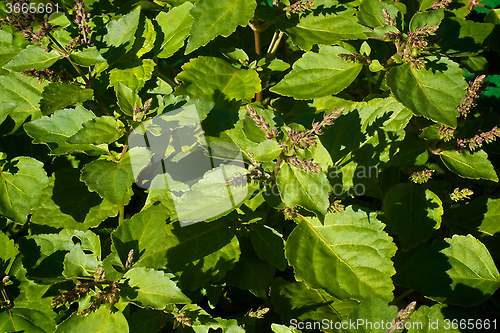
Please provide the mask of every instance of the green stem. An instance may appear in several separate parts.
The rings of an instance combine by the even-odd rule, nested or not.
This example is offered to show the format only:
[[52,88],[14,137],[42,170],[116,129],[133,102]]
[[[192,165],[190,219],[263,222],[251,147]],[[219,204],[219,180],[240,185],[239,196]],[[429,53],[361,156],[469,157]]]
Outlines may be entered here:
[[118,224],[120,226],[124,220],[124,201],[122,200],[119,205],[119,209]]
[[276,53],[284,33],[281,31],[280,31],[277,38],[276,39],[273,44],[270,45],[270,53],[269,51],[265,56],[270,58],[274,57],[275,53]]
[[368,86],[369,93],[370,95],[373,94],[372,86],[371,82],[371,78],[370,71],[368,66],[365,67],[366,71]]
[[413,289],[408,289],[393,300],[390,304],[395,304],[403,299],[414,291]]
[[384,70],[380,72],[378,79],[374,88],[375,95],[376,94],[378,94],[383,80],[386,73],[386,70]]

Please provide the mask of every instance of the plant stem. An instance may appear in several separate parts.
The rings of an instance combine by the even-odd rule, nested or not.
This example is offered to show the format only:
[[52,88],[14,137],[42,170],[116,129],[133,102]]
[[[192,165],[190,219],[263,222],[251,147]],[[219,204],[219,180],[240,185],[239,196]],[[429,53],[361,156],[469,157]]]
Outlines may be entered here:
[[384,78],[385,74],[386,74],[386,70],[382,70],[379,75],[378,79],[374,88],[374,93],[377,94],[379,93],[380,87]]
[[284,33],[281,31],[280,31],[277,38],[276,39],[273,44],[270,45],[270,53],[269,51],[266,55],[266,57],[272,58],[270,57],[274,57],[275,53],[276,53]]
[[406,297],[407,296],[413,292],[415,291],[413,289],[409,289],[407,290],[394,299],[390,304],[395,304]]
[[370,96],[372,94],[373,94],[372,86],[371,82],[371,78],[370,71],[368,67],[368,66],[365,67],[366,71],[366,77],[367,75],[368,88]]
[[119,212],[118,221],[118,225],[121,225],[124,220],[124,200],[122,200],[119,205]]
[[[261,51],[261,47],[260,32],[258,20],[255,20],[253,25],[250,26],[254,28],[252,28],[254,32],[255,52],[257,56],[257,60],[258,60],[262,57]],[[256,101],[258,102],[262,102],[263,98],[263,93],[264,92],[260,91],[256,93]]]

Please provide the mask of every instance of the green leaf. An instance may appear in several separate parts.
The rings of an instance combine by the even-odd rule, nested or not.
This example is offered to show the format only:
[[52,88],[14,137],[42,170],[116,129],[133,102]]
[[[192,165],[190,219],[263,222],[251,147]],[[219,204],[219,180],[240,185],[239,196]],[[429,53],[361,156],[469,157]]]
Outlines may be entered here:
[[269,90],[282,95],[294,97],[296,99],[307,99],[332,95],[340,92],[350,85],[356,78],[363,66],[359,63],[346,61],[338,57],[339,54],[350,54],[349,50],[336,46],[319,46],[319,53],[307,52],[297,61],[293,65],[293,70],[289,73],[276,85]]
[[[341,333],[359,333],[386,332],[387,326],[386,328],[387,323],[391,323],[393,318],[398,317],[398,311],[396,306],[388,306],[387,303],[376,297],[370,295],[350,313],[347,322],[356,322],[355,328],[350,327],[346,329],[342,328]],[[377,324],[383,323],[386,325],[376,325]],[[378,326],[380,327],[380,329],[374,328]]]
[[73,152],[84,152],[90,154],[96,154],[98,155],[106,153],[107,147],[100,147],[88,144],[70,144],[66,141],[84,127],[82,124],[95,118],[95,116],[91,111],[87,110],[81,106],[78,106],[74,109],[65,109],[56,112],[49,117],[44,117],[28,123],[24,125],[24,129],[29,136],[33,138],[33,143],[42,143],[47,145],[51,150],[51,155],[61,155]]
[[[142,34],[142,39],[144,40],[140,49],[137,53],[137,56],[140,57],[147,53],[153,49],[155,44],[157,34],[155,30],[155,28],[151,20],[147,17],[146,16],[145,21],[144,30]],[[159,19],[157,15],[156,20]],[[160,14],[163,13],[162,11]]]
[[129,116],[133,116],[134,110],[137,105],[142,106],[141,100],[137,93],[125,85],[121,82],[117,82],[117,85],[114,87],[117,98],[117,103],[121,110],[124,114]]
[[31,70],[29,69],[41,70],[44,68],[48,68],[54,64],[58,60],[62,58],[59,52],[53,50],[48,53],[41,49],[40,45],[30,45],[16,56],[8,63],[3,67],[9,70],[18,72],[22,70]]
[[386,9],[392,19],[395,19],[400,13],[398,9],[392,4],[376,0],[362,0],[357,17],[360,23],[365,26],[372,28],[375,28],[381,26],[385,26],[385,20],[383,16],[383,9]]
[[282,23],[278,19],[278,27],[285,31],[295,45],[306,51],[310,51],[315,44],[328,45],[336,44],[340,41],[344,40],[363,39],[367,38],[365,34],[371,31],[358,23],[355,15],[356,11],[352,8],[341,6],[332,8],[326,9],[322,12],[315,10],[308,14],[300,18],[299,22],[294,27],[286,27],[290,24],[288,20]]
[[256,189],[256,185],[228,185],[227,183],[232,177],[236,177],[241,174],[246,174],[246,170],[240,166],[236,165],[222,165],[222,166],[206,172],[202,178],[187,191],[180,196],[172,196],[175,206],[177,217],[182,223],[188,223],[204,221],[210,221],[226,215],[240,206],[249,198]]
[[[135,179],[134,175],[139,173],[143,168],[147,166],[150,160],[149,152],[144,148],[137,147],[128,151],[122,159],[117,162],[105,160],[96,160],[86,164],[82,170],[81,175],[81,179],[88,187],[91,192],[96,192],[104,199],[113,204],[119,204],[124,198]],[[134,160],[131,160],[130,154],[134,154]]]
[[160,321],[162,317],[161,313],[157,311],[148,310],[142,309],[133,312],[128,321],[131,333],[157,332],[161,330],[162,328]]
[[115,217],[118,213],[118,205],[114,205],[105,200],[101,199],[98,194],[90,192],[85,184],[79,180],[80,174],[78,170],[74,169],[61,169],[54,172],[49,180],[49,184],[43,191],[39,202],[37,206],[33,208],[32,214],[30,222],[36,224],[49,226],[55,228],[65,228],[79,230],[86,230],[92,227],[96,227],[103,221],[109,217]]
[[453,172],[464,178],[493,180],[492,181],[498,182],[498,177],[491,162],[488,159],[487,153],[482,150],[478,150],[471,153],[471,152],[465,149],[457,153],[455,150],[446,150],[441,152],[440,157],[443,162],[448,169]]
[[75,84],[51,83],[43,89],[42,98],[40,102],[40,107],[43,115],[49,115],[68,106],[89,100],[93,98],[93,89],[85,89]]
[[274,140],[266,140],[262,142],[253,150],[254,155],[254,159],[257,161],[272,161],[276,159],[281,154],[282,150],[281,146]]
[[456,207],[454,207],[446,211],[443,217],[444,223],[449,227],[452,234],[460,234],[464,235],[471,234],[485,244],[492,255],[497,261],[500,257],[500,225],[498,221],[500,214],[500,199],[493,199],[482,196],[464,205]]
[[13,263],[15,258],[19,252],[16,247],[13,240],[9,239],[9,237],[0,230],[0,276],[3,272],[8,273]]
[[284,271],[288,265],[284,253],[284,245],[283,236],[274,229],[266,225],[256,225],[255,228],[250,231],[250,238],[256,253],[260,259],[265,260],[279,269],[279,270]]
[[476,54],[487,46],[484,43],[495,27],[492,23],[482,23],[455,17],[446,17],[436,32],[437,37],[442,39],[439,44],[440,52],[455,56],[466,56]]
[[258,297],[263,299],[267,299],[269,288],[276,272],[276,268],[272,265],[262,260],[258,257],[253,249],[251,242],[247,238],[242,238],[240,241],[241,255],[238,262],[235,265],[233,269],[226,274],[225,280],[229,284],[237,287],[243,290],[248,290]]
[[343,213],[327,214],[323,226],[315,219],[303,219],[289,236],[286,242],[285,255],[294,268],[296,281],[303,282],[310,288],[322,288],[331,295],[343,299],[349,298],[361,301],[371,294],[375,295],[389,302],[393,297],[392,292],[394,288],[391,277],[395,272],[391,258],[396,253],[396,247],[391,238],[383,230],[385,225],[361,210],[355,212],[350,206]]
[[92,46],[84,49],[75,51],[70,54],[69,59],[78,65],[86,67],[95,65],[106,61],[99,52],[96,47]]
[[439,228],[441,224],[441,217],[443,214],[443,209],[441,200],[436,194],[422,186],[411,184],[398,184],[387,191],[384,200],[384,216],[387,217],[388,226],[393,234],[398,235],[402,250],[406,251],[425,241],[431,236],[435,229]]
[[255,94],[261,90],[260,80],[257,72],[251,69],[239,69],[235,68],[225,61],[219,58],[201,56],[190,60],[190,62],[182,66],[183,71],[177,75],[176,79],[182,81],[182,84],[176,88],[175,93],[178,95],[187,95],[202,99],[211,100],[215,102],[215,108],[220,107],[234,100],[238,101],[242,99],[253,98]]
[[95,311],[86,316],[78,315],[74,311],[71,316],[58,325],[54,333],[89,333],[87,332],[104,333],[113,332],[128,333],[129,329],[127,321],[123,313],[115,308],[112,304],[103,304]]
[[155,67],[155,62],[150,59],[142,59],[142,64],[134,67],[130,66],[125,69],[112,69],[109,73],[110,77],[110,81],[109,86],[113,87],[117,87],[119,82],[123,84],[137,93],[143,88],[145,84],[152,76],[153,71]]
[[133,267],[149,267],[159,269],[164,268],[166,264],[166,254],[168,245],[167,241],[168,229],[166,223],[167,217],[160,205],[154,205],[136,214],[130,219],[125,220],[112,234],[113,243],[123,264],[126,262],[129,251],[134,250],[134,258]]
[[[13,34],[7,32],[2,30],[0,33],[0,68],[7,64],[30,44],[27,40],[25,40],[23,35],[19,33]],[[4,75],[7,74],[7,70],[0,69],[0,74]]]
[[141,307],[147,307],[160,310],[164,309],[167,305],[172,303],[181,304],[186,304],[191,302],[189,298],[185,296],[173,281],[171,281],[172,274],[168,275],[163,272],[141,267],[137,267],[130,270],[123,276],[127,281],[127,286],[122,289],[124,296],[129,300]]
[[49,284],[65,280],[63,275],[65,256],[69,252],[76,246],[81,247],[82,250],[92,252],[99,258],[101,254],[101,248],[99,236],[90,231],[81,231],[64,229],[58,234],[41,234],[27,237],[20,240],[20,250],[23,255],[23,265],[27,271],[26,275],[28,278],[44,284]]
[[123,44],[126,49],[130,49],[133,45],[135,39],[134,35],[137,29],[139,22],[139,18],[141,10],[141,7],[138,7],[126,15],[117,20],[109,22],[106,27],[108,32],[104,36],[104,42],[109,46],[119,47]]
[[300,333],[302,332],[292,327],[287,327],[284,325],[273,323],[271,326],[272,331],[276,333]]
[[[479,312],[475,309],[470,310],[444,304],[435,304],[431,306],[421,305],[410,317],[407,325],[409,333],[426,333],[434,331],[437,331],[445,333],[455,333],[470,332],[474,330],[464,330],[464,323],[468,323],[472,322],[476,328],[482,327],[486,322],[485,318],[481,316]],[[462,329],[460,329],[460,323],[462,323]],[[490,328],[494,326],[490,323]]]
[[16,124],[13,131],[17,130],[25,121],[29,117],[33,120],[40,118],[41,114],[39,104],[44,87],[48,85],[48,82],[40,83],[35,79],[30,78],[21,74],[12,72],[8,75],[0,76],[0,101],[7,103],[13,103],[18,106],[9,114]]
[[20,224],[24,224],[30,211],[37,203],[40,198],[42,191],[48,184],[48,179],[45,171],[43,168],[43,163],[32,158],[21,156],[8,161],[3,162],[0,168],[0,214],[9,218]]
[[183,289],[195,290],[206,284],[209,281],[220,281],[225,275],[227,271],[233,268],[235,264],[239,259],[241,253],[238,239],[232,232],[226,221],[220,219],[216,221],[208,223],[198,223],[182,227],[178,222],[167,225],[167,231],[162,238],[168,244],[167,251],[167,268],[171,271],[180,276]]
[[399,146],[399,152],[395,156],[390,159],[390,164],[394,166],[405,167],[410,167],[423,165],[428,161],[429,155],[425,141],[421,139],[415,134],[413,132],[409,132]]
[[82,128],[75,134],[68,139],[67,142],[73,144],[83,144],[87,143],[94,144],[110,143],[115,141],[120,138],[123,134],[117,129],[120,125],[122,123],[112,117],[106,116],[101,117],[92,119],[82,124],[83,128]]
[[356,177],[358,182],[357,186],[364,190],[368,183],[377,181],[379,171],[384,168],[397,151],[400,142],[404,137],[405,133],[404,129],[412,116],[412,112],[392,97],[386,98],[375,98],[368,101],[351,104],[346,112],[335,121],[333,125],[326,129],[323,135],[319,137],[324,146],[328,151],[336,168],[342,172],[342,184],[338,183],[334,185],[334,192],[339,193],[338,186],[341,185],[341,193],[355,187],[354,181]]
[[429,11],[416,13],[411,19],[409,26],[410,32],[415,32],[415,28],[421,28],[425,26],[429,27],[430,26],[439,26],[444,17],[444,9],[438,9]]
[[0,124],[4,122],[7,117],[17,106],[16,104],[12,103],[8,103],[0,101]]
[[186,49],[185,54],[189,54],[200,47],[205,45],[214,38],[220,35],[227,37],[233,33],[239,25],[246,26],[251,18],[254,16],[254,12],[257,6],[256,2],[252,0],[203,0],[196,3],[190,13],[194,20],[190,33],[190,37]]
[[283,201],[288,207],[292,208],[297,205],[322,216],[326,214],[329,203],[329,197],[328,193],[331,187],[326,177],[325,173],[321,172],[317,173],[311,173],[303,171],[294,166],[290,166],[289,164],[285,164],[278,172],[277,179],[278,190]]
[[186,2],[183,4],[173,8],[168,13],[162,12],[156,17],[156,21],[160,27],[163,34],[163,39],[161,43],[160,50],[157,56],[160,58],[169,58],[184,45],[184,42],[188,35],[194,20],[192,16],[189,13],[194,5],[190,2]]
[[77,277],[93,277],[94,272],[96,272],[98,268],[98,257],[94,254],[87,254],[84,252],[79,244],[78,244],[69,251],[66,255],[63,262],[64,268],[62,275],[69,279]]
[[[345,319],[350,312],[359,304],[356,301],[347,299],[342,301],[330,295],[322,289],[316,289],[308,288],[304,283],[284,281],[280,276],[273,281],[271,289],[272,302],[276,312],[282,316],[283,322],[289,322],[293,319],[303,321],[309,320],[314,321],[321,321],[326,318],[335,322]],[[329,332],[335,332],[330,329]]]
[[26,301],[16,302],[14,308],[5,310],[0,312],[0,331],[5,332],[21,332],[19,331],[30,333],[53,333],[55,329],[56,325],[55,319],[56,315],[52,310],[49,304],[50,302],[43,301],[42,303],[40,299],[36,301]]
[[428,298],[449,304],[469,307],[482,303],[492,295],[500,286],[500,275],[490,254],[484,245],[471,235],[466,236],[454,235],[453,237],[442,240],[435,240],[430,248],[422,250],[413,256],[410,262],[399,269],[395,279],[395,283],[423,292]]
[[403,64],[392,68],[389,72],[387,78],[387,83],[397,100],[413,111],[416,116],[423,116],[442,124],[455,128],[457,123],[456,118],[460,115],[456,109],[463,97],[467,85],[463,76],[463,71],[459,68],[458,64],[446,58],[438,58],[431,56],[426,58],[428,62],[425,69],[418,69],[408,64]]

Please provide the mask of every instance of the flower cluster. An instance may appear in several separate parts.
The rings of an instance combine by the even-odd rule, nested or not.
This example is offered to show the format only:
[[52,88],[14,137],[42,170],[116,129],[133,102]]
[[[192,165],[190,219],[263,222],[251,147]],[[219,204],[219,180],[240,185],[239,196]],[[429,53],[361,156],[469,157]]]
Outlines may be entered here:
[[99,292],[92,298],[92,303],[89,307],[78,313],[78,315],[84,315],[92,312],[99,308],[101,304],[108,303],[113,304],[117,302],[119,298],[119,294],[120,290],[118,283],[114,282],[109,285],[109,286],[105,288],[103,292]]
[[303,12],[307,10],[316,4],[312,1],[298,1],[288,6],[287,5],[284,9],[285,12],[288,17],[293,13]]
[[[27,38],[31,38],[33,31],[32,27],[30,26],[34,19],[34,15],[31,13],[26,13],[18,12],[20,13],[11,12],[10,16],[0,19],[0,26],[5,25],[10,25],[15,32],[21,32]],[[29,5],[29,1],[23,0],[6,0],[5,2],[11,4],[14,9],[14,5],[18,5],[21,9],[23,5]]]
[[276,136],[277,134],[277,130],[275,129],[271,129],[269,123],[266,123],[265,120],[264,116],[259,116],[255,110],[248,104],[247,105],[247,109],[250,116],[254,121],[259,128],[266,133],[265,137],[267,138],[265,139],[270,139]]
[[443,0],[439,2],[439,3],[435,1],[432,4],[432,9],[435,10],[439,9],[443,9],[447,8],[447,6],[453,1],[451,0]]
[[264,316],[270,309],[266,307],[261,309],[260,308],[255,311],[251,311],[248,313],[248,317],[250,317],[260,319],[264,318]]
[[324,113],[323,119],[319,122],[312,121],[312,128],[309,130],[305,130],[301,131],[293,130],[288,131],[287,134],[291,144],[291,146],[286,145],[286,141],[279,142],[283,150],[283,151],[289,155],[293,152],[294,149],[313,147],[316,145],[315,135],[323,135],[323,129],[333,124],[334,120],[340,117],[345,108],[341,108],[339,109],[333,110],[333,112],[329,114]]
[[340,212],[344,211],[345,207],[345,206],[341,204],[341,200],[336,200],[329,206],[328,210],[333,213]]
[[388,333],[392,333],[395,331],[401,332],[404,328],[404,324],[408,321],[410,315],[415,311],[416,307],[416,301],[412,301],[405,309],[401,309],[398,313],[398,316],[392,320],[392,324],[391,329],[386,332]]
[[500,137],[500,129],[495,125],[492,130],[487,132],[479,132],[473,137],[469,139],[466,139],[463,137],[457,140],[457,148],[462,149],[468,146],[469,150],[473,151],[483,145],[483,143],[489,143],[495,141],[497,137]]
[[325,113],[321,122],[312,122],[312,128],[310,131],[310,133],[314,132],[317,136],[322,134],[322,129],[327,127],[333,125],[334,120],[335,120],[340,117],[342,113],[345,109],[343,108],[339,108],[341,109],[336,109],[331,112],[333,113],[327,114]]
[[439,27],[437,26],[429,26],[425,25],[421,28],[416,28],[414,32],[407,33],[407,37],[403,52],[403,61],[407,62],[412,66],[420,69],[425,68],[425,64],[424,60],[414,55],[414,51],[417,51],[417,53],[427,47],[429,43],[424,39],[431,34],[436,32]]
[[91,31],[91,29],[88,24],[90,16],[90,14],[86,12],[86,11],[84,7],[84,2],[81,0],[75,0],[76,4],[75,3],[74,9],[76,12],[75,24],[77,24],[80,31],[83,37],[83,43],[93,45],[93,44],[88,37]]
[[247,183],[247,177],[241,174],[238,174],[238,175],[229,179],[226,184],[230,186],[240,187],[246,185]]
[[473,107],[476,105],[475,100],[479,97],[479,93],[484,81],[485,75],[482,75],[475,78],[474,82],[470,85],[466,92],[463,99],[458,107],[458,111],[460,112],[461,116],[465,118]]
[[7,275],[6,277],[5,275],[1,282],[3,284],[1,285],[6,285],[10,280],[10,276]]
[[452,200],[456,202],[463,200],[470,199],[470,196],[474,194],[475,193],[471,190],[467,188],[465,188],[461,190],[458,189],[460,188],[455,188],[455,189],[450,195],[451,200]]
[[310,146],[315,146],[316,144],[315,138],[310,135],[309,131],[301,131],[291,130],[286,134],[289,138],[292,145],[292,146],[287,149],[294,148],[306,148]]
[[343,60],[360,63],[366,64],[370,64],[371,63],[371,59],[370,58],[366,56],[360,55],[353,53],[349,54],[337,54],[337,56],[343,59]]
[[407,45],[419,50],[424,48],[427,47],[428,43],[424,38],[431,34],[436,32],[439,27],[437,26],[429,26],[425,25],[421,28],[415,28],[415,32],[407,34]]
[[446,142],[450,141],[454,136],[456,130],[445,125],[441,125],[439,129],[439,134],[441,138],[442,139]]
[[137,103],[133,111],[133,121],[138,122],[143,121],[145,116],[151,107],[152,101],[154,99],[150,98],[149,99],[145,101],[142,108]]
[[47,81],[52,82],[57,82],[68,83],[73,82],[72,78],[67,72],[63,72],[62,74],[55,72],[46,68],[44,68],[40,71],[38,71],[34,69],[28,70],[22,70],[20,73],[28,76],[37,78],[39,82]]
[[414,172],[411,174],[409,178],[413,183],[420,184],[426,183],[432,176],[435,170],[431,170],[427,169],[426,170]]
[[178,312],[175,311],[171,313],[176,321],[184,326],[190,327],[192,324],[191,320],[188,316],[187,317],[183,311],[180,311]]
[[296,217],[295,207],[293,208],[285,207],[283,211],[284,217],[285,219],[290,220],[294,220],[292,219]]
[[302,170],[306,172],[315,172],[313,173],[321,172],[321,166],[313,161],[312,159],[304,160],[301,159],[295,156],[292,156],[288,157],[288,162],[292,165],[297,167]]
[[382,12],[382,15],[385,20],[385,25],[396,26],[395,24],[395,20],[392,18],[390,16],[389,12],[384,8]]
[[134,251],[135,250],[131,249],[128,254],[126,262],[124,266],[126,269],[130,269],[133,263],[134,255]]
[[65,304],[68,302],[70,303],[80,298],[80,297],[84,297],[89,291],[91,288],[92,283],[83,284],[81,283],[77,283],[75,287],[72,290],[63,292],[62,294],[54,298],[52,302],[51,303],[52,306],[57,306]]

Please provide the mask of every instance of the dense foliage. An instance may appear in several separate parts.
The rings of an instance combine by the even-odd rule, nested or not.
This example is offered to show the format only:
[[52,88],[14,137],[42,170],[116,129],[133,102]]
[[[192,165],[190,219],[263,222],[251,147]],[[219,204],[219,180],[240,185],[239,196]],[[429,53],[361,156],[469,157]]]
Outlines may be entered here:
[[496,331],[500,325],[500,274],[496,265],[500,259],[500,201],[499,192],[500,142],[500,8],[498,0],[450,0],[337,0],[295,1],[284,0],[44,1],[6,0],[0,8],[0,332],[142,332],[307,332],[311,328],[327,332],[457,332]]

